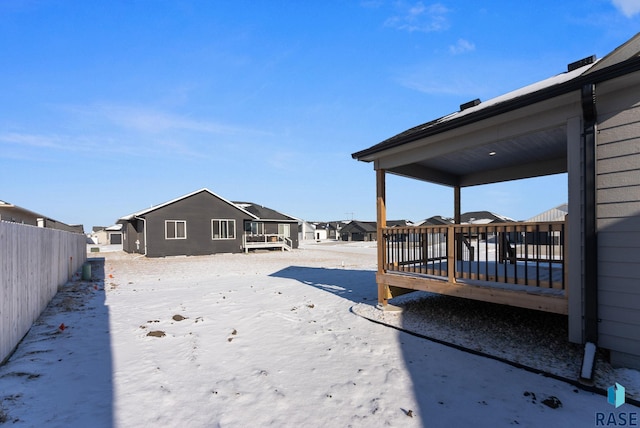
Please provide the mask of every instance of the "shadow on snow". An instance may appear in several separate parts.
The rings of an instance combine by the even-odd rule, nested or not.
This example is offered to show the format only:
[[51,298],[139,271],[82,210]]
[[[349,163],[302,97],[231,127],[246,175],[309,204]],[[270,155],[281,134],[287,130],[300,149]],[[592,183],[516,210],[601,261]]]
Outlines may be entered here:
[[[91,281],[83,281],[78,272],[64,285],[60,287],[57,293],[33,325],[4,366],[0,366],[0,380],[4,381],[0,400],[14,403],[17,409],[23,408],[24,415],[13,414],[12,409],[5,413],[6,422],[21,423],[31,425],[37,420],[64,421],[67,416],[58,412],[57,403],[76,403],[84,408],[78,419],[71,422],[78,426],[113,427],[113,391],[111,342],[109,328],[109,311],[105,303],[105,258],[87,258],[91,268]],[[39,368],[45,366],[56,366],[55,372],[47,369],[44,373],[39,373]]]
[[291,266],[271,274],[270,277],[293,279],[302,283],[347,299],[355,303],[367,302],[375,305],[377,297],[377,289],[374,271],[343,269],[345,268],[323,268],[299,266]]

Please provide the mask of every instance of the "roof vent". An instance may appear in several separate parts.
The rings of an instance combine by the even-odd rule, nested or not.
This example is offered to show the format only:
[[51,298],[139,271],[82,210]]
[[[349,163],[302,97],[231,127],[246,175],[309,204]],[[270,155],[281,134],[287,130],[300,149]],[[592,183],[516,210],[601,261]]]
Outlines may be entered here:
[[478,99],[474,99],[474,100],[468,102],[460,105],[460,111],[462,111],[472,107],[474,107],[480,104],[482,100]]
[[587,57],[575,62],[571,63],[567,65],[567,71],[570,72],[586,65],[588,65],[594,63],[596,59],[596,55],[592,55],[588,57]]

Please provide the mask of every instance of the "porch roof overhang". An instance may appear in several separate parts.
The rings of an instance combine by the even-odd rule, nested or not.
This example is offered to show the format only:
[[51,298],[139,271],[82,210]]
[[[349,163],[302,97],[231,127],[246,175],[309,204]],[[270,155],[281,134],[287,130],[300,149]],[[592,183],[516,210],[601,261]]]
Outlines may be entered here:
[[603,82],[640,70],[640,58],[637,54],[640,43],[639,34],[604,58],[504,95],[410,129],[369,148],[352,154],[353,159],[374,163],[374,168],[398,175],[449,186],[464,187],[567,172],[567,123],[569,119],[582,116],[581,91],[585,85]]

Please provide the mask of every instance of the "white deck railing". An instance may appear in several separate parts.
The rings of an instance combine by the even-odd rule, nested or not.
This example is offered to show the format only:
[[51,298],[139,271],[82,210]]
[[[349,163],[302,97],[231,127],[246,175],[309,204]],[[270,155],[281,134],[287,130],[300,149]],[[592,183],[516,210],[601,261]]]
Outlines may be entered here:
[[293,247],[292,240],[287,236],[279,234],[264,234],[258,235],[244,234],[242,244],[246,253],[249,249],[266,248],[279,248],[283,251],[287,250],[290,251]]

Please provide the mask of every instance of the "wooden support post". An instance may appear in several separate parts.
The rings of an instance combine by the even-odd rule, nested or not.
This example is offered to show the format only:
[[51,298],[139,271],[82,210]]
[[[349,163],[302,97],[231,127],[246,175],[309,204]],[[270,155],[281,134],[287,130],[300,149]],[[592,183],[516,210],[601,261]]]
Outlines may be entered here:
[[[461,222],[461,187],[456,185],[454,188],[454,224],[459,225]],[[454,236],[455,247],[451,246],[451,251],[455,250],[455,255],[454,260],[462,260],[463,249],[462,248],[463,243],[462,242],[463,237],[461,233],[460,236]],[[453,229],[450,230],[453,232]]]
[[455,186],[454,189],[454,223],[456,224],[460,224],[461,220],[461,190],[460,186]]
[[[383,228],[386,227],[386,183],[385,170],[381,169],[376,169],[376,194],[377,234],[377,254],[378,272],[379,276],[385,273],[386,255],[386,241],[383,235]],[[388,285],[382,282],[378,282],[378,303],[386,307],[389,296],[389,289]]]
[[450,225],[446,227],[448,231],[447,236],[447,274],[449,283],[455,283],[455,273],[456,259],[453,250],[455,245],[457,241],[455,238],[455,225]]

